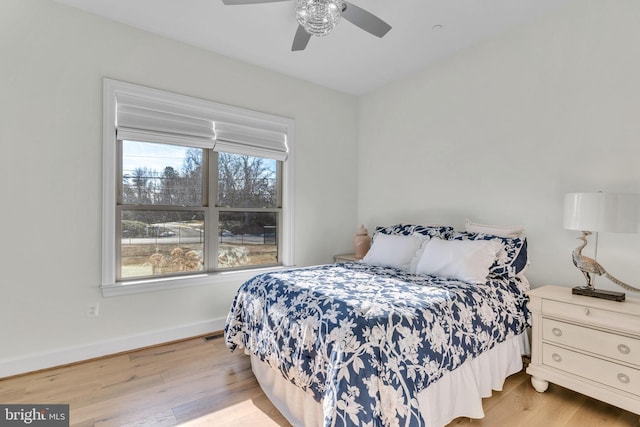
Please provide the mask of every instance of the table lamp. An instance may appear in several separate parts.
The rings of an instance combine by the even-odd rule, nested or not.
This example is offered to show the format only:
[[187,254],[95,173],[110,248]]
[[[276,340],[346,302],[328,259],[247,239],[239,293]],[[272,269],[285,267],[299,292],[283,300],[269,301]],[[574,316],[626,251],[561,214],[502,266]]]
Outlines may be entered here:
[[[572,294],[583,295],[617,301],[624,301],[626,295],[622,292],[595,289],[593,282],[593,275],[604,276],[616,284],[627,290],[640,292],[640,289],[631,286],[610,275],[597,261],[598,232],[634,233],[638,231],[640,195],[636,194],[619,194],[599,192],[592,193],[570,193],[565,195],[564,204],[564,216],[563,225],[565,229],[582,231],[582,235],[578,239],[583,241],[572,253],[574,265],[584,274],[587,285],[572,288]],[[594,259],[583,255],[582,251],[587,244],[587,237],[596,232]]]

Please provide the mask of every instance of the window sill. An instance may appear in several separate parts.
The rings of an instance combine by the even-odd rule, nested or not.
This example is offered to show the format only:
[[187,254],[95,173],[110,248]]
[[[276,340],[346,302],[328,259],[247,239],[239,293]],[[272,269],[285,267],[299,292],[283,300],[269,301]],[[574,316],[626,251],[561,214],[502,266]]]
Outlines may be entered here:
[[231,282],[238,282],[238,285],[251,278],[259,274],[280,270],[291,267],[278,266],[273,267],[246,270],[240,270],[224,272],[206,273],[177,277],[120,282],[101,286],[103,296],[107,297],[152,292],[196,286],[209,285]]

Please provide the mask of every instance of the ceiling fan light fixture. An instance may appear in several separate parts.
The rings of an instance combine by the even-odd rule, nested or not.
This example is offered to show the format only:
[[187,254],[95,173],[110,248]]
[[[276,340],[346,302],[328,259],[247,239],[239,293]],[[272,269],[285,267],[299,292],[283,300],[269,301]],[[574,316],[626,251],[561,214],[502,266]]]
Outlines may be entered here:
[[343,2],[340,0],[296,0],[296,17],[299,24],[310,34],[314,36],[324,36],[330,33],[336,26],[340,20],[343,8]]

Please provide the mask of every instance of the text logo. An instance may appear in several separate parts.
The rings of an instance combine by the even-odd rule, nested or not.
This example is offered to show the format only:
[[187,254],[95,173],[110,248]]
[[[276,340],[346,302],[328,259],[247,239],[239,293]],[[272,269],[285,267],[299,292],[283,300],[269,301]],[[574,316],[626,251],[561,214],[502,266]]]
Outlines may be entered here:
[[41,404],[22,404],[4,405],[0,404],[0,427],[24,426],[43,427],[69,427],[69,404],[53,404],[49,405]]

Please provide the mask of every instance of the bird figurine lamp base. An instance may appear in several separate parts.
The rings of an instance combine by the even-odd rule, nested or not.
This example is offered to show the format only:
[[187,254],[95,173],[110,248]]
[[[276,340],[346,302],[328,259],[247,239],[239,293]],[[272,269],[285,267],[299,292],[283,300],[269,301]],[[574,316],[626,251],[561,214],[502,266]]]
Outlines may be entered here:
[[621,302],[625,300],[625,293],[621,292],[604,290],[599,290],[592,287],[586,286],[581,287],[576,287],[572,288],[572,294],[586,296],[603,299]]

